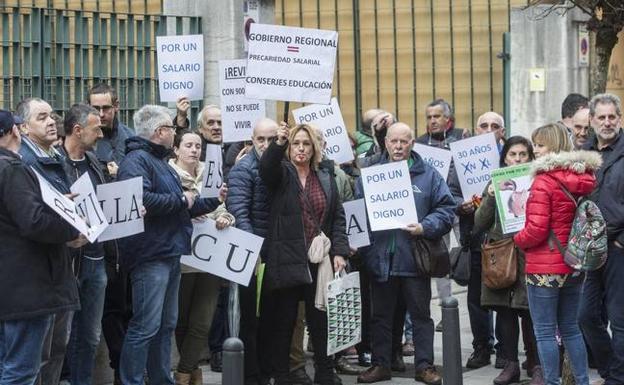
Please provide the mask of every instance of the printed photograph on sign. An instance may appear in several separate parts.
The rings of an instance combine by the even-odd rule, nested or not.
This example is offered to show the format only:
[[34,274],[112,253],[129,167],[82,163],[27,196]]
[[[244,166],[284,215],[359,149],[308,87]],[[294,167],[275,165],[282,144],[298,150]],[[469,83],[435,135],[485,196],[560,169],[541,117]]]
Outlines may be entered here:
[[492,171],[499,168],[500,156],[494,133],[489,133],[450,143],[450,148],[460,184],[464,201],[470,201],[475,195],[480,197],[485,187],[490,180]]
[[338,40],[338,35],[336,31],[252,23],[250,27],[247,63],[246,94],[249,98],[326,104],[330,103],[334,73]]
[[354,157],[347,131],[340,109],[338,102],[336,98],[332,98],[330,105],[323,105],[315,104],[296,109],[292,111],[296,124],[311,124],[320,130],[325,141],[324,154],[327,158],[332,160],[339,164],[352,161]]
[[181,97],[187,97],[191,100],[203,100],[204,86],[204,50],[203,35],[186,35],[184,36],[156,36],[156,45],[159,91],[161,102],[174,102]]
[[224,143],[235,142],[250,140],[252,135],[253,127],[258,120],[265,117],[265,101],[247,98],[245,92],[246,60],[242,59],[240,60],[223,60],[219,61],[219,80],[221,100],[222,132]]
[[398,161],[376,166],[368,167],[361,169],[361,177],[369,223],[372,231],[386,230],[406,227],[410,224],[418,223],[418,219],[407,161]]
[[496,170],[492,172],[492,183],[494,187],[495,195],[499,217],[502,225],[503,234],[507,234],[516,232],[524,228],[526,217],[525,212],[531,184],[533,180],[530,173],[530,164],[522,164],[520,165],[507,167]]

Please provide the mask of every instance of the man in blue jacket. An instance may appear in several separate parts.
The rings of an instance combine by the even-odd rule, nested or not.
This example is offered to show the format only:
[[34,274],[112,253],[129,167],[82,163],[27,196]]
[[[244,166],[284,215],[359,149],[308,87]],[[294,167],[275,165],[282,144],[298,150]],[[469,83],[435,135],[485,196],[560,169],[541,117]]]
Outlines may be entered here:
[[[236,218],[236,227],[247,232],[263,237],[267,236],[271,200],[268,195],[266,187],[259,175],[259,161],[263,153],[276,137],[278,126],[275,121],[266,118],[257,122],[254,128],[252,138],[253,148],[231,169],[228,179],[229,188],[227,202],[228,211]],[[258,334],[258,321],[256,315],[256,279],[254,274],[248,287],[239,286],[241,319],[240,330],[240,336],[245,346],[245,382],[251,384],[265,384],[270,373],[261,373],[261,369],[267,369],[264,364],[260,369],[258,362],[265,363],[268,356],[257,353],[263,348],[267,348],[271,342],[260,340],[258,344],[257,338],[262,336]],[[262,252],[261,256],[264,260],[267,256]],[[262,332],[263,336],[269,335]],[[261,308],[265,309],[265,303]]]
[[[364,264],[372,276],[371,289],[372,313],[371,327],[372,335],[372,367],[358,377],[358,383],[371,383],[391,379],[391,346],[394,309],[399,296],[403,297],[412,320],[413,328],[415,376],[416,380],[433,385],[441,384],[441,378],[433,364],[433,347],[434,325],[430,315],[431,289],[431,278],[417,273],[410,241],[415,237],[423,237],[433,240],[437,240],[450,231],[454,219],[455,201],[442,177],[434,168],[425,163],[419,155],[411,150],[414,143],[413,131],[408,125],[398,122],[389,127],[385,140],[387,154],[381,158],[378,164],[407,160],[409,168],[416,209],[420,223],[408,225],[406,228],[371,232],[371,245],[361,249]],[[356,197],[363,197],[362,180],[358,179],[356,186]]]
[[143,203],[147,213],[144,219],[144,232],[120,239],[121,264],[130,274],[133,297],[133,315],[126,334],[121,355],[120,370],[121,382],[125,385],[143,385],[145,368],[151,384],[173,384],[170,361],[171,336],[176,326],[178,307],[178,292],[180,280],[180,256],[190,254],[192,228],[191,217],[211,212],[219,205],[218,199],[202,199],[190,191],[183,191],[178,175],[167,163],[174,140],[175,130],[169,110],[162,106],[145,105],[134,114],[134,122],[137,135],[126,141],[126,156],[119,166],[118,181],[142,176],[143,184]]

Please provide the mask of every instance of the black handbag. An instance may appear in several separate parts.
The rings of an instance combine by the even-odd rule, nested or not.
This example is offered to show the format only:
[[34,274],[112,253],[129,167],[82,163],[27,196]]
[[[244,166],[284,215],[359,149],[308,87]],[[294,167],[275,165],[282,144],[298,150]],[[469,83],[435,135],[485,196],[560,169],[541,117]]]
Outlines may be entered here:
[[421,237],[411,238],[411,243],[412,251],[417,271],[419,275],[435,278],[442,278],[449,274],[450,266],[449,254],[447,246],[443,238],[432,240]]
[[459,286],[467,286],[469,283],[471,272],[471,252],[470,245],[468,244],[456,249],[450,253],[450,270],[449,277],[455,281]]

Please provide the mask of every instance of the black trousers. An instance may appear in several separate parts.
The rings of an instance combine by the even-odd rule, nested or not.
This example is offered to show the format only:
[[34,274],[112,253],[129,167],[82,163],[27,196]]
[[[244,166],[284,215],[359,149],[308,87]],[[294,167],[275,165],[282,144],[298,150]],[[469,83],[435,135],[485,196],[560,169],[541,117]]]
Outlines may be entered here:
[[285,383],[289,373],[289,359],[290,347],[295,323],[297,316],[298,304],[301,299],[305,302],[306,320],[314,348],[314,359],[318,376],[322,379],[333,375],[333,360],[326,355],[327,347],[327,314],[317,309],[314,304],[316,288],[316,280],[312,283],[284,289],[279,289],[269,292],[273,306],[272,332],[273,338],[272,345],[273,369],[277,383]]
[[496,307],[497,317],[497,329],[501,344],[501,353],[504,358],[511,361],[518,361],[519,341],[520,330],[519,319],[522,320],[523,339],[527,356],[527,362],[530,370],[534,365],[539,365],[536,342],[533,332],[532,321],[528,310],[521,310],[504,307]]
[[[415,348],[414,362],[416,371],[422,370],[432,365],[434,357],[433,351],[434,325],[430,315],[431,289],[431,278],[415,277],[399,277],[391,276],[387,282],[371,281],[371,295],[372,317],[371,322],[372,364],[389,368],[391,363],[393,344],[397,345],[397,341],[393,341],[393,328],[402,331],[402,327],[405,317],[405,311],[402,311],[402,316],[398,319],[397,309],[399,298],[403,299],[406,307],[410,314],[413,326],[413,340]],[[400,347],[400,338],[398,343]]]
[[258,318],[256,312],[256,299],[257,283],[256,276],[252,275],[249,285],[245,287],[241,285],[238,286],[239,293],[240,313],[240,327],[239,336],[244,345],[245,352],[244,357],[244,374],[246,379],[258,379],[259,374],[257,345],[258,325]]
[[129,283],[129,274],[121,268],[117,271],[114,261],[106,260],[106,267],[108,280],[105,294],[105,298],[102,321],[102,332],[109,351],[110,366],[117,374],[119,369],[119,362],[122,348],[129,321],[132,316],[132,298],[131,287]]

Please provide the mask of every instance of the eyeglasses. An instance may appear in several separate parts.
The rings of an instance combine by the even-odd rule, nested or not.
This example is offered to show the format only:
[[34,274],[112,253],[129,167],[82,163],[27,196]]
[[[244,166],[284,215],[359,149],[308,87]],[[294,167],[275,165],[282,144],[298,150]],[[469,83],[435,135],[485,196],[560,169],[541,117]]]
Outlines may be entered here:
[[169,130],[170,131],[174,131],[175,133],[175,126],[171,125],[162,125],[158,128],[165,128]]
[[101,106],[95,105],[93,105],[91,106],[99,112],[103,112],[107,113],[111,111],[114,107],[115,106],[109,105],[105,105]]

